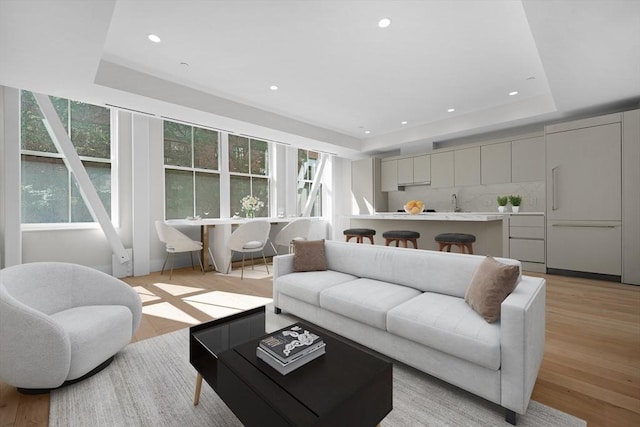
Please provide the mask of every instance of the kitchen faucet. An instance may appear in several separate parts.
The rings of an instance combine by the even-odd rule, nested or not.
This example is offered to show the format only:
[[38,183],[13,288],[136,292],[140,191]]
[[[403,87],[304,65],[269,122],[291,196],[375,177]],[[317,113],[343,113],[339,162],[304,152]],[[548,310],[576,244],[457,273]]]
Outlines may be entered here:
[[453,212],[459,212],[460,210],[457,203],[457,197],[455,193],[453,193],[452,196],[451,202],[453,210]]

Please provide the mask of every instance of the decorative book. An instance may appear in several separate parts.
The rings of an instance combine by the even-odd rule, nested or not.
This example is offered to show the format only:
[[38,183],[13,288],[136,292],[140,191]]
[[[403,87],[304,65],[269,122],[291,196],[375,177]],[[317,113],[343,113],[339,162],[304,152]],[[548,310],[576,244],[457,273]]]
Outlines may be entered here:
[[265,362],[281,374],[286,375],[300,367],[325,354],[325,345],[324,343],[319,347],[317,347],[312,351],[296,358],[288,363],[284,363],[275,358],[260,347],[256,347],[256,356]]
[[317,334],[300,324],[293,325],[282,329],[261,340],[258,347],[282,363],[287,363],[312,352],[324,346],[324,342]]

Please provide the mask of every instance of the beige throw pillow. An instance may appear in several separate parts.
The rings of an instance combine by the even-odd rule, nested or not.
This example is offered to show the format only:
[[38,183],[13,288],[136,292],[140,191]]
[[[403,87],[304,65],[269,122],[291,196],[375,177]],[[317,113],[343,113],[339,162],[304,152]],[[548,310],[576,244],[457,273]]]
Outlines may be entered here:
[[484,317],[488,323],[493,323],[497,321],[500,316],[500,312],[501,304],[508,295],[515,289],[519,276],[519,268],[515,265],[509,265],[498,262],[492,256],[487,256],[478,267],[473,276],[465,294],[465,302],[474,310]]
[[319,271],[327,269],[326,264],[324,243],[324,239],[320,240],[315,240],[311,241],[307,240],[297,240],[293,242],[294,248],[294,270],[299,272],[310,271]]

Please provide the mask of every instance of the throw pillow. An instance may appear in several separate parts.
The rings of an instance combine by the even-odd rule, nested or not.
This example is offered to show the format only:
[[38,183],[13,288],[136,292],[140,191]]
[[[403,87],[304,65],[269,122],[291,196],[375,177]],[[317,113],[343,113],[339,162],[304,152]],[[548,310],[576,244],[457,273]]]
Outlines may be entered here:
[[489,323],[493,323],[497,321],[500,315],[501,304],[508,295],[515,289],[519,276],[519,268],[515,265],[509,265],[498,262],[492,256],[487,256],[476,270],[465,293],[465,301],[470,307],[481,315]]
[[293,242],[294,248],[294,270],[299,272],[310,271],[319,271],[327,269],[326,264],[324,243],[324,239],[320,240],[315,240],[311,241],[307,240],[297,240]]

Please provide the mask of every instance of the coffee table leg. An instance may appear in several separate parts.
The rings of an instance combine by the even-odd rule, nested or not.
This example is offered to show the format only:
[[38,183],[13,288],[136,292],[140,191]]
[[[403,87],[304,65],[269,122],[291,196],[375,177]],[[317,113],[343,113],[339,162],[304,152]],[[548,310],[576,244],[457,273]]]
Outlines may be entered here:
[[198,373],[197,376],[196,381],[196,385],[194,399],[194,406],[198,405],[201,391],[202,382],[203,378],[201,374]]

